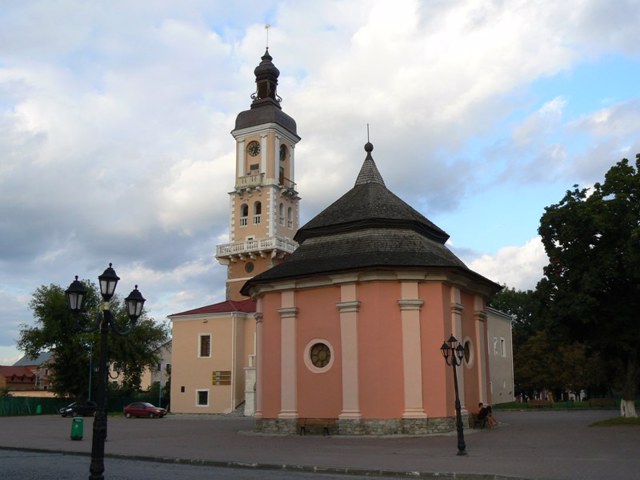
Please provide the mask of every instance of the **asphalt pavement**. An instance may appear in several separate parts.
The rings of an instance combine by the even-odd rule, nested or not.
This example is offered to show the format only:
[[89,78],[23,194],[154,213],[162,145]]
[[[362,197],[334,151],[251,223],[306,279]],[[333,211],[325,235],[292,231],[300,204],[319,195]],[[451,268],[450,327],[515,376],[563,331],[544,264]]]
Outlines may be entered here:
[[[456,434],[414,437],[269,436],[253,433],[253,419],[243,417],[170,415],[162,419],[126,419],[122,417],[109,417],[105,455],[110,458],[255,470],[312,472],[416,478],[494,479],[587,480],[640,478],[640,427],[589,427],[595,421],[616,416],[617,411],[536,411],[496,412],[499,428],[488,430],[465,430],[467,456],[458,456]],[[0,449],[90,455],[93,418],[84,418],[84,439],[73,441],[70,437],[72,419],[48,416],[0,417]]]

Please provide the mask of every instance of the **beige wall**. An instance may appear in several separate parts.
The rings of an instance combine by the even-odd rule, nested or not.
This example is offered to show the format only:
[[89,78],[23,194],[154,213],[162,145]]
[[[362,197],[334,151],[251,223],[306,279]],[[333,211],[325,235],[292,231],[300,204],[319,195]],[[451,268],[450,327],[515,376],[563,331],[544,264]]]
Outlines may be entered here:
[[[218,315],[198,316],[172,317],[173,331],[171,389],[171,409],[173,413],[229,413],[244,401],[244,367],[249,366],[249,355],[254,353],[252,340],[255,330],[255,321],[252,314],[227,313]],[[200,335],[211,335],[211,357],[199,357]],[[214,385],[213,376],[215,371],[231,371],[231,385]],[[208,406],[197,405],[197,391],[208,391]]]
[[487,311],[488,345],[488,355],[490,367],[490,385],[492,402],[496,404],[514,401],[513,349],[512,344],[511,317],[497,310],[489,308]]

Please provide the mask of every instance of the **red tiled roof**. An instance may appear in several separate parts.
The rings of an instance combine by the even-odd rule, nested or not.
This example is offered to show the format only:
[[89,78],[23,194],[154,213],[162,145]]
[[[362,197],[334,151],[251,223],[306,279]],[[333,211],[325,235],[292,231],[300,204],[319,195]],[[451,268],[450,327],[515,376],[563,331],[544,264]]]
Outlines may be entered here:
[[33,373],[31,368],[22,366],[0,366],[0,375],[2,375],[6,378],[9,378],[15,375],[17,377],[23,377],[34,378],[35,376]]
[[210,305],[204,306],[194,309],[170,315],[168,317],[175,317],[193,315],[199,315],[236,312],[251,313],[256,311],[256,304],[254,300],[250,299],[239,301],[233,301],[229,300]]

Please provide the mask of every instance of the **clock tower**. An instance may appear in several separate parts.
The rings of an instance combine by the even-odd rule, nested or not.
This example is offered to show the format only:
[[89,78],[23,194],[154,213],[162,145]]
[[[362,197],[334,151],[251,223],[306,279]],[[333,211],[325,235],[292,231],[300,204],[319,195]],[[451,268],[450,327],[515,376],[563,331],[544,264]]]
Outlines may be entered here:
[[218,245],[216,249],[216,259],[227,268],[226,296],[228,300],[241,300],[245,298],[239,291],[247,280],[279,263],[298,247],[293,238],[299,226],[299,198],[294,179],[295,146],[299,141],[295,120],[281,110],[281,99],[277,92],[279,71],[274,64],[267,48],[254,72],[256,80],[256,92],[251,95],[252,101],[250,109],[242,112],[236,117],[235,129],[231,132],[236,142],[236,171],[234,188],[230,193],[230,243]]

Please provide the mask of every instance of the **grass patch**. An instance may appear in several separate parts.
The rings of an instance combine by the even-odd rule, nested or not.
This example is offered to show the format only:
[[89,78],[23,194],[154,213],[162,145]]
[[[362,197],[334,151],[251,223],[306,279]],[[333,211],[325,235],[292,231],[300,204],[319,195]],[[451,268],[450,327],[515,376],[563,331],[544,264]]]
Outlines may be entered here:
[[590,426],[594,426],[598,427],[603,426],[640,426],[640,417],[613,417],[615,418],[606,419],[592,423]]

